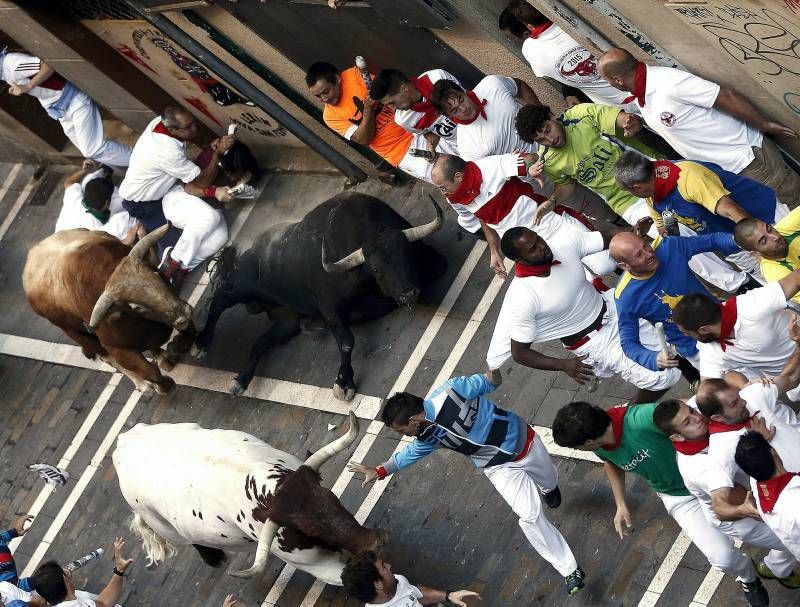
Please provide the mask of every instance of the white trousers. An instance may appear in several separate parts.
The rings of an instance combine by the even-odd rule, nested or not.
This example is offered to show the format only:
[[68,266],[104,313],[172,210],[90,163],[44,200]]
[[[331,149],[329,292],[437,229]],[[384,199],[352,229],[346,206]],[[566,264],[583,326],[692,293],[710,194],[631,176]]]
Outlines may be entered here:
[[[735,292],[747,279],[746,274],[737,270],[713,253],[702,253],[692,257],[688,264],[691,270],[704,280],[727,292]],[[651,216],[650,207],[644,199],[639,199],[639,201],[630,207],[623,213],[623,217],[629,224],[633,225],[641,218]],[[695,236],[696,232],[684,225],[679,223],[679,231],[681,236]],[[654,225],[648,233],[652,237],[658,234]]]
[[706,557],[712,567],[716,567],[724,572],[736,576],[737,580],[751,582],[756,579],[756,573],[751,559],[735,547],[733,539],[709,522],[698,499],[693,496],[674,496],[658,493],[668,513],[679,525],[689,538]]
[[569,546],[560,531],[548,520],[543,511],[539,488],[546,493],[556,488],[558,483],[557,472],[541,439],[536,435],[526,456],[518,461],[485,468],[484,473],[519,518],[519,524],[528,540],[535,550],[557,570],[563,578],[577,570],[577,562]]
[[[588,355],[584,362],[592,366],[594,374],[598,377],[609,377],[618,374],[624,379],[638,388],[650,390],[664,390],[674,385],[681,379],[681,372],[676,368],[653,371],[640,365],[626,356],[623,352],[619,336],[615,303],[612,289],[600,295],[605,299],[607,309],[601,329],[590,333],[588,342],[573,351],[576,356]],[[501,307],[487,354],[487,363],[490,369],[499,369],[511,356],[511,338],[512,320],[510,316],[510,304],[507,297]],[[653,325],[640,318],[640,341],[643,346],[658,352],[660,347]],[[592,321],[588,320],[587,325]]]
[[798,565],[798,561],[785,547],[779,538],[765,523],[749,518],[733,521],[721,521],[717,527],[727,535],[740,540],[751,545],[771,550],[764,558],[764,562],[777,577],[789,577]]
[[103,124],[99,110],[94,102],[89,97],[82,93],[78,93],[72,100],[64,115],[59,121],[67,137],[85,157],[113,167],[128,167],[131,153],[130,147],[109,139],[104,138]]
[[166,194],[162,201],[163,214],[174,226],[184,231],[169,256],[190,270],[218,252],[227,242],[228,232],[223,212],[214,208],[198,197],[186,193],[181,185]]

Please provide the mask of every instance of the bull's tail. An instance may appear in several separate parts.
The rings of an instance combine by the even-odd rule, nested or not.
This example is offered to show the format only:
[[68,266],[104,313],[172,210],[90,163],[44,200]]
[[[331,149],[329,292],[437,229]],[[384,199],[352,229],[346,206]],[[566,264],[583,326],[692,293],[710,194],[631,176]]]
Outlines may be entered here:
[[173,556],[177,553],[176,547],[170,542],[156,533],[144,520],[137,512],[134,516],[130,524],[130,529],[142,542],[147,562],[147,566],[157,566],[163,561]]
[[211,275],[210,279],[211,295],[206,301],[206,305],[209,307],[217,295],[218,291],[231,293],[235,286],[235,280],[239,263],[239,254],[237,249],[234,245],[230,245],[223,248],[212,260],[207,267],[207,272]]

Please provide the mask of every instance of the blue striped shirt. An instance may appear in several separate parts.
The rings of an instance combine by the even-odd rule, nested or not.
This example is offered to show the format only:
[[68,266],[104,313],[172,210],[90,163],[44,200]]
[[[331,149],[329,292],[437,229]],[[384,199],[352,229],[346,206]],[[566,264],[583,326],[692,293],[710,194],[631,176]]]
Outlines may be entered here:
[[411,465],[439,448],[446,448],[469,456],[478,469],[513,461],[523,449],[527,439],[528,425],[515,413],[501,409],[484,396],[498,387],[489,382],[483,373],[470,376],[452,378],[429,394],[424,403],[425,419],[432,423],[410,444],[390,458],[383,466],[387,473],[391,474]]

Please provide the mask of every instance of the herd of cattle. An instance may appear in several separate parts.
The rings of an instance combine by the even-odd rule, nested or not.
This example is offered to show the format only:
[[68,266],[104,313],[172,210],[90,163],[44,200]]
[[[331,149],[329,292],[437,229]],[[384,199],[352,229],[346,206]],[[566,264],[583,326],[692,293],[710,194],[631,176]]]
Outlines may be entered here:
[[[338,399],[352,400],[356,389],[351,361],[354,339],[349,324],[379,318],[399,306],[413,307],[422,288],[445,273],[446,259],[421,240],[442,228],[443,209],[431,198],[437,216],[428,224],[413,226],[380,199],[359,193],[343,193],[323,202],[298,222],[274,225],[259,236],[249,250],[239,253],[233,246],[223,250],[216,266],[209,316],[201,333],[196,333],[190,305],[180,299],[154,269],[153,247],[169,226],[154,231],[130,248],[105,233],[80,229],[58,232],[30,249],[23,273],[23,287],[33,311],[60,328],[79,345],[90,360],[98,357],[129,377],[140,391],[169,392],[175,382],[165,374],[190,350],[200,357],[210,348],[217,320],[226,309],[243,302],[251,312],[268,312],[271,326],[253,344],[246,367],[232,381],[230,393],[240,395],[252,379],[258,362],[270,347],[293,338],[307,319],[322,319],[335,338],[342,358],[332,391]],[[351,412],[349,432],[302,461],[244,432],[203,428],[193,423],[140,425],[120,435],[113,459],[123,495],[135,514],[130,528],[141,538],[149,563],[157,564],[175,553],[175,546],[192,544],[206,563],[217,567],[225,561],[224,550],[245,551],[257,545],[254,566],[231,574],[249,578],[264,571],[269,553],[325,582],[338,585],[346,555],[374,548],[385,541],[385,531],[363,528],[330,491],[320,486],[319,467],[327,460],[350,446],[358,434],[358,419]]]

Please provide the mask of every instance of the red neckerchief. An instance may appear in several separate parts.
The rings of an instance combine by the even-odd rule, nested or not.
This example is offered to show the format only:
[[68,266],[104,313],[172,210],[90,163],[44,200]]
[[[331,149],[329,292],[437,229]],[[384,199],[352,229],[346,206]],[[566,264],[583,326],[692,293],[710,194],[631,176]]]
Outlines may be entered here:
[[641,62],[637,62],[635,74],[634,89],[631,95],[623,99],[622,103],[628,103],[636,99],[640,107],[645,107],[646,75],[646,64]]
[[533,39],[537,38],[545,31],[553,25],[552,21],[547,21],[535,27],[530,31],[529,37]]
[[63,90],[66,84],[66,82],[64,78],[58,74],[53,74],[44,81],[38,85],[39,87],[57,91],[59,90]]
[[654,202],[660,202],[676,187],[681,170],[678,165],[667,160],[657,160],[653,162],[654,187],[653,198]]
[[709,419],[708,424],[708,430],[709,434],[722,433],[732,431],[737,431],[746,428],[757,414],[760,412],[757,411],[741,423],[734,424],[730,424]]
[[159,133],[180,141],[178,138],[173,135],[163,123],[163,122],[159,121],[152,130],[155,133]]
[[455,192],[446,194],[447,199],[452,203],[467,205],[479,195],[482,182],[482,174],[479,167],[473,162],[467,162],[465,166],[463,179],[458,188]]
[[799,475],[788,472],[777,477],[761,482],[757,482],[757,487],[759,502],[762,511],[766,513],[771,513],[782,491],[794,477]]
[[606,411],[610,418],[615,441],[612,445],[605,446],[601,447],[605,450],[610,451],[616,449],[621,443],[623,431],[623,424],[624,418],[628,411],[628,407],[624,405],[622,406],[612,407]]
[[420,112],[428,112],[432,110],[435,111],[430,101],[430,95],[432,91],[433,85],[428,76],[422,76],[418,78],[410,78],[409,81],[413,87],[419,91],[422,96],[421,100],[411,105],[409,109]]
[[559,265],[562,263],[557,260],[553,260],[552,262],[543,264],[534,265],[521,263],[519,262],[515,263],[515,275],[519,278],[542,276],[548,274],[553,266]]
[[721,317],[721,325],[719,343],[724,352],[728,345],[732,345],[731,338],[737,318],[737,304],[736,297],[731,297],[719,306]]
[[671,441],[676,451],[689,456],[699,453],[706,449],[709,445],[709,440],[708,437],[701,439],[678,441]]
[[487,117],[484,107],[488,104],[487,100],[480,100],[474,92],[470,90],[465,92],[466,96],[473,101],[478,110],[475,116],[469,120],[462,120],[451,117],[450,118],[454,123],[466,125],[471,124],[479,117],[486,119]]

